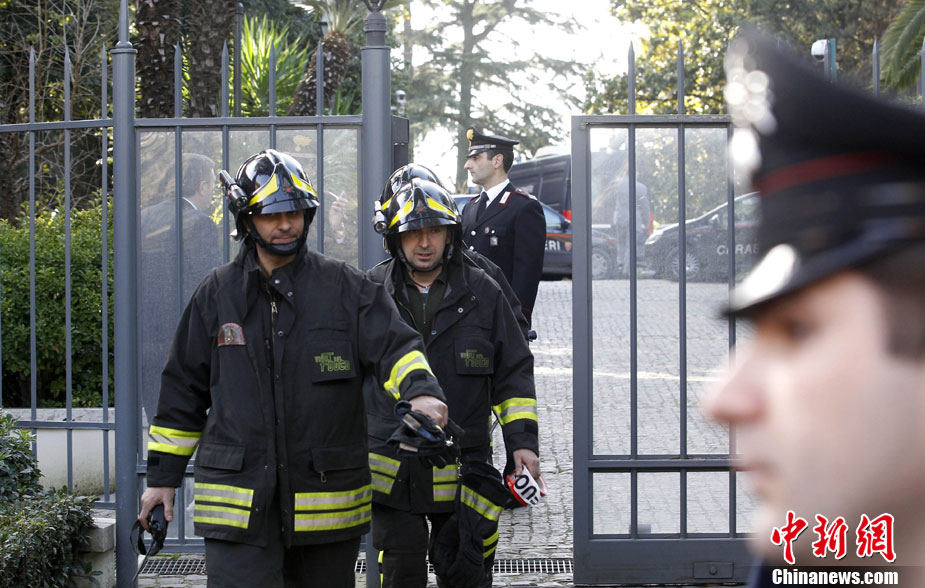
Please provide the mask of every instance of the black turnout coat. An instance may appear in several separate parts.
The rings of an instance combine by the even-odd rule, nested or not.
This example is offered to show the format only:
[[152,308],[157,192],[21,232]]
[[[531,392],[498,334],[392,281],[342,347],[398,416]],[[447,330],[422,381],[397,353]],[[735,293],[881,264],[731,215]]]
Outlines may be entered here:
[[[461,441],[462,458],[486,461],[490,455],[489,430],[493,411],[500,421],[507,451],[526,448],[538,453],[538,428],[533,369],[534,361],[516,317],[497,282],[472,262],[456,255],[448,262],[447,289],[434,318],[432,330],[425,339],[427,357],[446,396],[450,418],[466,431]],[[459,474],[457,463],[440,469],[415,458],[400,459],[395,447],[386,442],[399,425],[391,407],[375,389],[375,383],[368,379],[365,394],[369,416],[369,439],[374,501],[399,509],[419,513],[452,512]],[[413,325],[400,261],[391,258],[368,271],[371,281],[383,284],[396,303],[404,320]]]

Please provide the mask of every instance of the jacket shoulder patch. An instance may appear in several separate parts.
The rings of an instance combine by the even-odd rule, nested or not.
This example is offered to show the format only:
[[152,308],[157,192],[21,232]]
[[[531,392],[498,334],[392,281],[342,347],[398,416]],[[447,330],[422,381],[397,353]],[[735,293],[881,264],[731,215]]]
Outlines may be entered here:
[[218,347],[231,345],[242,346],[246,344],[242,327],[235,323],[225,323],[220,329],[218,334],[217,343]]

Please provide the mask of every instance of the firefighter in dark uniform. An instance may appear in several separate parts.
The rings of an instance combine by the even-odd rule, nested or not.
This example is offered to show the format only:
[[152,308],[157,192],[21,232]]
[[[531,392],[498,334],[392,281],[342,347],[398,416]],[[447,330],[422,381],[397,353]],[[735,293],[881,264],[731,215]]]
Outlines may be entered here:
[[[535,337],[535,332],[531,331],[522,310],[521,304],[506,277],[499,267],[485,256],[470,248],[461,247],[464,261],[485,271],[493,279],[497,282],[507,300],[510,304],[525,337]],[[403,186],[408,183],[414,178],[425,180],[436,184],[445,191],[446,187],[431,169],[421,164],[410,163],[397,169],[390,175],[379,201],[378,206],[387,201]],[[375,229],[379,232],[385,232],[385,226]],[[377,209],[376,214],[380,213],[381,209]],[[384,242],[387,252],[389,247]]]
[[[766,565],[755,569],[752,587],[817,584],[835,574],[861,585],[870,572],[898,573],[900,580],[876,585],[925,586],[925,346],[925,116],[918,110],[878,100],[858,90],[833,84],[803,65],[795,53],[751,29],[732,42],[726,61],[728,109],[737,128],[729,149],[739,172],[748,172],[761,197],[759,248],[765,256],[734,291],[725,313],[750,322],[754,328],[749,342],[737,348],[734,366],[709,397],[707,413],[736,431],[736,446],[758,498],[752,547]],[[806,532],[794,539],[801,518]]]
[[[526,467],[537,480],[540,474],[537,413],[533,374],[533,357],[512,310],[498,284],[468,259],[462,249],[459,215],[454,201],[440,185],[414,177],[394,192],[387,186],[381,205],[381,228],[392,257],[367,272],[372,281],[383,284],[396,303],[404,320],[423,334],[428,358],[447,398],[450,419],[465,431],[457,444],[461,451],[459,458],[443,465],[417,457],[403,457],[388,439],[400,425],[386,399],[376,395],[373,385],[366,388],[369,423],[370,464],[373,478],[373,545],[383,552],[381,556],[384,587],[423,588],[427,582],[426,553],[460,500],[475,493],[459,485],[460,463],[481,462],[486,466],[490,456],[489,416],[493,411],[501,423],[505,444],[514,457],[517,474]],[[490,586],[497,535],[497,521],[505,501],[481,497],[479,510],[468,513],[482,520],[482,537],[478,540],[479,586]],[[438,575],[440,585],[449,588],[460,585],[452,578]],[[429,539],[427,519],[432,523]]]
[[519,142],[501,137],[483,135],[474,128],[468,128],[467,133],[470,145],[465,168],[469,171],[472,183],[482,187],[482,192],[465,207],[462,217],[463,239],[468,247],[482,254],[500,267],[518,298],[528,323],[532,323],[532,313],[542,272],[545,245],[546,225],[542,206],[534,197],[519,191],[508,181],[507,174],[513,163],[513,146]]
[[361,535],[369,529],[371,490],[367,456],[363,377],[373,380],[386,405],[404,399],[439,423],[447,422],[443,396],[424,354],[420,336],[403,322],[386,290],[349,266],[305,248],[305,239],[319,201],[303,170],[293,157],[268,149],[246,160],[228,188],[229,202],[243,244],[235,260],[212,271],[199,286],[182,315],[162,378],[158,410],[149,431],[147,482],[139,518],[145,527],[148,511],[163,502],[168,521],[172,519],[173,489],[181,484],[187,462],[196,450],[194,531],[205,538],[210,586],[354,586],[354,563]]

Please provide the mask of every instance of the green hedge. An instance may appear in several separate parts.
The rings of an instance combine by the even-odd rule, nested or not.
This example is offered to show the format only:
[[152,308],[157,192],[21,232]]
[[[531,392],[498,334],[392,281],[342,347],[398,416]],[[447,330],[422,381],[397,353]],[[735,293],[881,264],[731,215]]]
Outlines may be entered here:
[[[71,238],[72,386],[74,407],[100,406],[102,402],[102,321],[101,204],[91,208],[71,211]],[[36,265],[36,345],[38,405],[42,407],[64,406],[66,394],[65,286],[65,228],[63,208],[40,211],[35,220]],[[0,282],[1,292],[3,405],[9,407],[30,407],[30,284],[29,223],[28,214],[25,209],[15,221],[0,220]],[[107,251],[109,331],[110,349],[108,353],[110,402],[113,398],[112,311],[112,254]],[[109,205],[108,242],[112,243],[112,211]]]
[[31,434],[15,428],[16,419],[0,411],[0,586],[63,587],[71,585],[70,578],[78,576],[89,577],[90,565],[79,559],[79,548],[87,542],[85,530],[93,525],[91,513],[93,498],[69,495],[64,489],[57,491],[44,491],[37,482],[40,475],[31,451]]
[[79,559],[79,550],[87,541],[84,531],[93,525],[91,513],[93,498],[70,495],[64,489],[27,497],[13,503],[0,505],[0,586],[63,587],[71,585],[70,578],[74,576],[88,576],[91,565]]

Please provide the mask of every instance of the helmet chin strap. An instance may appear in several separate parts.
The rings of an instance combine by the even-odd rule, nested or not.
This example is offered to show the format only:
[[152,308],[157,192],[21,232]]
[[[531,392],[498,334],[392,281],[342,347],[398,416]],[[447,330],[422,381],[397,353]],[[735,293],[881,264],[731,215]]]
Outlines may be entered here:
[[310,222],[306,209],[305,214],[305,220],[301,234],[295,241],[288,243],[279,245],[266,242],[261,236],[257,230],[250,215],[245,216],[245,222],[249,230],[249,235],[254,239],[255,243],[269,253],[277,256],[286,257],[292,256],[299,252],[305,244],[310,226]]

